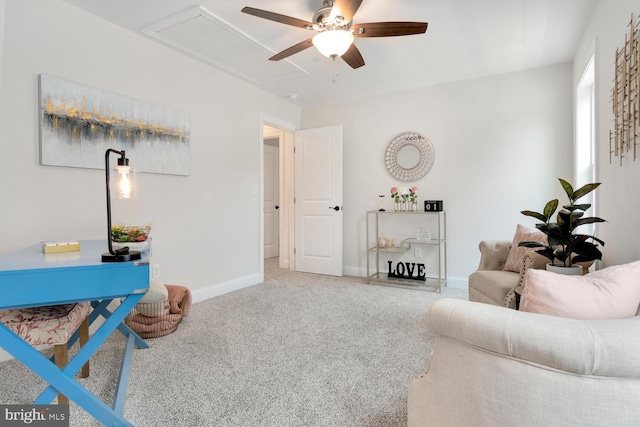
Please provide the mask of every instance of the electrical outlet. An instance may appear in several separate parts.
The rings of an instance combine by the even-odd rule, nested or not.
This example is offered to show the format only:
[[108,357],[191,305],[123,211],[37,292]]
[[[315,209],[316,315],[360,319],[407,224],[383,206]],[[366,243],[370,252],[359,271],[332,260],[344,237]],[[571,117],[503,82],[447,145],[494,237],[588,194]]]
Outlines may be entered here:
[[422,256],[422,248],[418,247],[414,247],[414,257],[417,258],[421,258]]
[[152,277],[155,278],[159,278],[161,274],[161,271],[160,264],[156,264],[152,265]]

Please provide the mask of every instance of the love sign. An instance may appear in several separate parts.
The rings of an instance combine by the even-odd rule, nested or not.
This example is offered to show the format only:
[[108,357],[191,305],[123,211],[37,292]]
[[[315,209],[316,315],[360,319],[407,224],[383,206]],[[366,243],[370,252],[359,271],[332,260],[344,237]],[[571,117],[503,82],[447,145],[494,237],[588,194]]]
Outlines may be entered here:
[[426,281],[425,269],[425,265],[421,263],[398,262],[394,268],[392,261],[388,261],[388,272],[387,277],[390,278],[408,279],[422,281]]

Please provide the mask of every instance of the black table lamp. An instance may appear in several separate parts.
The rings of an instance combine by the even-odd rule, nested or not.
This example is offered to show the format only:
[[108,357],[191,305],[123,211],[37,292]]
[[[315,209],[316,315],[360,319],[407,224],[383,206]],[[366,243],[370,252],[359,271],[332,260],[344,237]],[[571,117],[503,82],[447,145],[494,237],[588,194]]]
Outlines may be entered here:
[[105,154],[106,191],[108,232],[107,237],[109,252],[102,255],[102,262],[122,262],[142,259],[139,251],[129,251],[129,247],[124,247],[114,250],[112,243],[111,201],[110,192],[110,177],[109,156],[111,152],[119,155],[117,168],[118,180],[117,189],[120,198],[132,198],[135,191],[131,168],[129,165],[129,160],[125,156],[125,150],[119,151],[112,149],[108,149]]

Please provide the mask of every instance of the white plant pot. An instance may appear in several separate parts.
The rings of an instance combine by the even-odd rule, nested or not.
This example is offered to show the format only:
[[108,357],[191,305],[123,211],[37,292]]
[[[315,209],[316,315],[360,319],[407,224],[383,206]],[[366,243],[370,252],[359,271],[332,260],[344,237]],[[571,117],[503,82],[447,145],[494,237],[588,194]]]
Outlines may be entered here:
[[583,275],[583,267],[579,265],[573,265],[569,267],[554,265],[548,263],[546,266],[546,270],[557,274],[570,275]]

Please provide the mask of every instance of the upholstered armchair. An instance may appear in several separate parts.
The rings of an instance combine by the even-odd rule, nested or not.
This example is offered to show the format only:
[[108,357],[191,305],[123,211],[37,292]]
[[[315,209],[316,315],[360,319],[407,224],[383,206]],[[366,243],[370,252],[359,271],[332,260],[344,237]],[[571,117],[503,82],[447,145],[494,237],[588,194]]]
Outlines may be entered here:
[[640,317],[610,320],[580,320],[512,310],[491,305],[452,299],[440,299],[430,307],[429,324],[435,335],[434,351],[428,358],[428,371],[408,384],[408,427],[487,426],[537,427],[542,426],[631,426],[640,423],[640,357]]
[[512,308],[516,308],[516,292],[520,290],[523,284],[526,271],[530,268],[544,269],[549,260],[533,251],[528,251],[515,263],[519,268],[519,272],[504,270],[513,242],[509,240],[485,240],[480,242],[479,246],[481,257],[478,270],[470,275],[468,283],[469,291],[469,300]]

